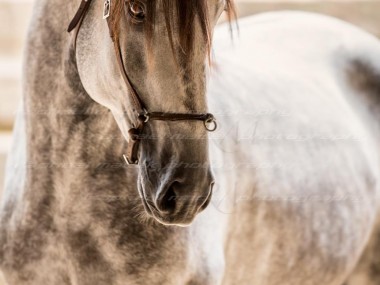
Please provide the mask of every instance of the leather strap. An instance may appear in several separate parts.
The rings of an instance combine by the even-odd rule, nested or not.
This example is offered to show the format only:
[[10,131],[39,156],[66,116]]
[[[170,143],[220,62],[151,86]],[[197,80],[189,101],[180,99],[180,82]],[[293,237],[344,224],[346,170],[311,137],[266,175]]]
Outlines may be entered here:
[[212,114],[206,113],[208,114],[195,114],[175,113],[154,112],[150,112],[152,113],[146,113],[145,116],[146,116],[148,120],[152,120],[171,121],[182,121],[186,120],[201,121],[206,121],[210,120],[214,118]]
[[74,17],[70,23],[67,31],[70,33],[73,29],[74,30],[83,19],[89,8],[92,1],[93,0],[82,0],[80,5]]
[[129,130],[129,135],[131,140],[128,145],[127,151],[127,155],[125,159],[128,164],[138,164],[138,152],[140,143],[143,138],[144,140],[143,132],[145,124],[152,120],[161,121],[203,121],[206,129],[211,132],[216,130],[217,126],[216,120],[212,114],[193,114],[175,113],[153,112],[145,112],[138,116],[139,123],[137,127]]
[[[114,40],[113,36],[112,39],[114,43],[114,47],[119,68],[124,81],[128,89],[130,97],[131,97],[133,106],[133,111],[138,114],[143,113],[145,109],[144,105],[142,101],[138,95],[129,78],[126,71],[125,66],[123,63],[123,59],[121,50],[119,42]],[[110,21],[108,19],[108,25],[110,25]]]
[[74,17],[70,23],[67,31],[69,32],[69,33],[75,29],[74,35],[73,36],[74,38],[72,42],[73,44],[74,50],[76,50],[76,44],[79,31],[82,24],[85,16],[89,9],[92,0],[82,0],[77,12]]
[[[143,136],[144,127],[150,120],[163,121],[203,121],[205,128],[209,131],[215,131],[217,127],[216,121],[213,115],[208,113],[204,114],[178,113],[152,112],[147,111],[146,107],[133,86],[133,85],[128,76],[124,63],[119,41],[112,36],[112,30],[109,17],[107,18],[107,22],[112,40],[114,44],[114,48],[119,68],[124,81],[128,89],[130,98],[133,105],[133,110],[137,117],[135,126],[128,131],[130,138],[130,142],[128,143],[127,156],[125,157],[127,164],[138,164],[138,158],[139,146]],[[92,0],[82,0],[77,12],[71,22],[68,28],[68,32],[71,32],[76,29],[74,36],[74,48],[76,48],[76,43],[78,32],[89,9]]]

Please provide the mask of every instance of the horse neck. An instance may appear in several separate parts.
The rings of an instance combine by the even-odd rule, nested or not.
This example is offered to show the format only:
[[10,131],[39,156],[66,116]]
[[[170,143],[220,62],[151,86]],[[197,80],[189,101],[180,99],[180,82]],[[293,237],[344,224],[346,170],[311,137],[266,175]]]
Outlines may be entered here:
[[[64,1],[45,0],[38,3],[35,12],[31,27],[27,48],[24,77],[24,94],[27,128],[27,136],[28,188],[35,195],[37,191],[68,191],[69,185],[75,181],[79,187],[85,187],[89,177],[95,178],[101,173],[104,179],[110,179],[116,175],[120,176],[126,172],[123,166],[122,155],[126,148],[126,144],[111,114],[108,110],[91,100],[82,85],[76,68],[75,53],[71,44],[71,36],[65,30],[62,23],[68,23],[73,10],[79,4],[75,1],[69,5]],[[112,166],[112,173],[103,169]],[[112,181],[115,185],[121,178]]]

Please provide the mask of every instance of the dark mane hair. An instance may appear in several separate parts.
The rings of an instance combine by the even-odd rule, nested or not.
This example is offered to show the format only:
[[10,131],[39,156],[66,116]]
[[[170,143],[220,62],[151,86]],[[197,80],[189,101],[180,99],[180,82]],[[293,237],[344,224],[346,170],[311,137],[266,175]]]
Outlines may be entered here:
[[[178,41],[183,52],[190,60],[194,46],[194,27],[195,29],[194,21],[198,18],[207,47],[208,53],[210,53],[211,45],[211,35],[209,13],[208,0],[147,0],[146,15],[144,26],[148,51],[150,51],[152,47],[152,35],[153,37],[156,21],[156,15],[160,5],[165,14],[164,15],[170,43],[174,53],[174,35],[178,32]],[[112,27],[112,33],[117,38],[120,31],[120,20],[125,10],[124,11],[125,0],[116,0],[113,10]],[[233,0],[226,0],[226,10],[228,18],[230,22],[236,17]],[[178,31],[174,30],[174,27],[178,27]]]

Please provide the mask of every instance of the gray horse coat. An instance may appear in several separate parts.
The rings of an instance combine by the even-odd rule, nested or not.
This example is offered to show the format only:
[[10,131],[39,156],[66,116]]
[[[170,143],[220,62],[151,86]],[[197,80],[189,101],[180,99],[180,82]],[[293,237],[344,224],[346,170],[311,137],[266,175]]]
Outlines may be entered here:
[[15,127],[13,148],[8,163],[6,185],[1,206],[0,243],[0,265],[4,278],[9,285],[29,285],[172,284],[307,285],[380,284],[379,256],[380,238],[378,212],[379,202],[379,154],[380,43],[377,39],[345,23],[324,16],[291,12],[271,13],[240,20],[240,36],[231,43],[227,26],[216,27],[213,44],[216,65],[208,74],[208,107],[218,118],[219,130],[209,137],[210,160],[216,183],[211,204],[187,227],[165,226],[146,216],[136,186],[138,168],[123,165],[122,156],[127,144],[111,112],[90,98],[79,77],[74,53],[69,48],[69,37],[64,31],[63,25],[72,14],[74,6],[50,1],[38,1],[30,30],[25,65],[24,103]]

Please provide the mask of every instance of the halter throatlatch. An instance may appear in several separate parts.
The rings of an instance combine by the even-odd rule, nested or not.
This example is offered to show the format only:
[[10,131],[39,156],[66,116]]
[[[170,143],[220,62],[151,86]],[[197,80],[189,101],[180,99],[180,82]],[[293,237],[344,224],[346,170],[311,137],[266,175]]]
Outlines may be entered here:
[[[140,142],[143,138],[143,134],[144,126],[151,121],[202,121],[206,129],[211,132],[217,130],[217,125],[215,117],[211,114],[207,113],[202,114],[180,113],[148,112],[146,107],[133,86],[127,74],[123,61],[122,53],[119,41],[113,36],[110,23],[111,11],[111,0],[105,0],[104,7],[103,18],[107,20],[108,25],[113,43],[119,68],[120,68],[121,74],[129,92],[129,96],[133,105],[133,110],[136,115],[136,120],[135,124],[128,132],[130,137],[130,141],[128,144],[127,154],[124,158],[128,164],[138,164],[138,155]],[[77,36],[83,21],[89,9],[92,0],[82,0],[78,9],[68,28],[69,33],[75,29],[74,36],[74,48],[76,48],[76,42]]]

